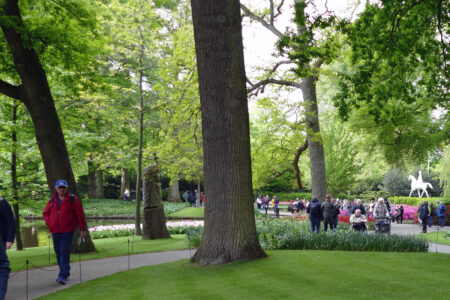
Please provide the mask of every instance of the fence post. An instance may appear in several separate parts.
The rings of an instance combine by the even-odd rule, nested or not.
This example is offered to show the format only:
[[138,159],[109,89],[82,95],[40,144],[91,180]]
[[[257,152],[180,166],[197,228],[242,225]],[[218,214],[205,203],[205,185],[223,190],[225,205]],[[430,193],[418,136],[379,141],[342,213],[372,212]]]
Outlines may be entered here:
[[28,290],[29,288],[28,277],[29,261],[27,258],[26,263],[26,299],[28,300],[29,298]]
[[50,266],[50,233],[48,236],[48,262]]
[[436,252],[437,254],[438,241],[438,237],[439,229],[441,228],[437,227],[436,234],[437,232],[436,239]]

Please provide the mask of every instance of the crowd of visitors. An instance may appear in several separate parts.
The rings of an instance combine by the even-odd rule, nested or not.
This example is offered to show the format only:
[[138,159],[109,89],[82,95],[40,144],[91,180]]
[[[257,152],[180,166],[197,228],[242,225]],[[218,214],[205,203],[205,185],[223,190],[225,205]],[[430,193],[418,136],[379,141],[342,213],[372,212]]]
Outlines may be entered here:
[[203,192],[202,192],[199,194],[196,188],[193,192],[186,190],[182,195],[184,202],[189,203],[191,207],[202,206],[204,206],[205,202],[205,196]]
[[[335,199],[328,194],[322,204],[317,197],[313,197],[311,201],[304,199],[300,199],[290,200],[286,209],[294,216],[308,215],[311,225],[311,232],[320,232],[321,223],[323,223],[323,230],[328,232],[328,228],[333,231],[337,230],[339,220],[338,216],[343,212],[350,217],[349,220],[351,228],[357,231],[367,231],[367,223],[369,218],[374,220],[376,232],[390,232],[390,223],[395,222],[398,224],[403,224],[405,210],[402,204],[393,206],[387,197],[377,199],[373,198],[370,202],[363,203],[361,199],[356,199],[353,201]],[[434,216],[438,215],[440,227],[444,227],[446,208],[442,201],[436,209],[432,203],[429,208],[427,201],[424,201],[417,211],[417,216],[423,227],[422,232],[426,233],[427,227],[431,227],[431,222]],[[278,218],[279,208],[280,200],[275,194],[272,198],[268,195],[258,195],[256,199],[256,204],[259,210],[264,211],[267,215],[269,209],[273,209]]]

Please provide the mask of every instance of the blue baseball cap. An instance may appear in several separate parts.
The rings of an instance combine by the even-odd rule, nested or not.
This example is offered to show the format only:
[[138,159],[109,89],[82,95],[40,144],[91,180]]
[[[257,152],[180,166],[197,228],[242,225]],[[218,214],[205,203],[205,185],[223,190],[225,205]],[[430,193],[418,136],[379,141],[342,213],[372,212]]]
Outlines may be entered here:
[[67,180],[59,179],[61,180],[57,180],[55,186],[56,187],[68,187],[68,185],[66,181]]

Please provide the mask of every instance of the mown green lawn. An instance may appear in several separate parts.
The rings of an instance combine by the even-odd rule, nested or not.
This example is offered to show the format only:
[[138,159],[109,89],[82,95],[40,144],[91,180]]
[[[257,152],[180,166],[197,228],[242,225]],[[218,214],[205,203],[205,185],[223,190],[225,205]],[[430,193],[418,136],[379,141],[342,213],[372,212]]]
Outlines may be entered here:
[[204,207],[187,207],[183,209],[182,209],[171,214],[169,214],[169,217],[186,218],[204,218]]
[[[88,253],[81,253],[81,260],[97,259],[101,258],[119,256],[130,254],[186,249],[189,247],[185,235],[177,234],[179,235],[171,235],[171,238],[166,239],[148,240],[142,240],[141,236],[130,237],[109,238],[94,240],[96,252]],[[22,251],[12,250],[8,250],[7,253],[10,262],[10,266],[13,272],[23,267],[27,259],[30,263],[30,268],[39,267],[57,264],[53,248],[46,247],[39,247],[27,248]],[[78,261],[80,255],[76,254],[71,254],[71,261]],[[50,264],[49,261],[49,252],[50,254]]]
[[445,254],[421,253],[348,252],[336,251],[318,251],[281,250],[268,252],[269,258],[243,263],[234,263],[221,266],[203,267],[189,263],[187,260],[122,272],[106,277],[82,283],[38,299],[215,299],[368,299],[448,299],[450,292],[450,256]]
[[431,243],[436,243],[450,246],[450,240],[444,238],[444,231],[439,231],[438,233],[434,232],[430,232],[425,234],[417,234],[422,237],[428,241],[433,242]]

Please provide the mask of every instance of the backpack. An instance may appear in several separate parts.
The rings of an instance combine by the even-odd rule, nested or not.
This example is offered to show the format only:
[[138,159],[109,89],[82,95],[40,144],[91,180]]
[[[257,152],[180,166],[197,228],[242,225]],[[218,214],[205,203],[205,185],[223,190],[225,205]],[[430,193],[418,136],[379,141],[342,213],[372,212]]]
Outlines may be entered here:
[[[75,196],[76,195],[71,194],[70,195],[70,201],[73,207],[74,204]],[[54,197],[52,197],[54,196],[50,197],[49,202],[52,202]]]
[[444,214],[446,209],[444,205],[442,205],[440,209],[440,214]]
[[310,208],[310,214],[315,215],[320,215],[320,204],[317,202],[312,202],[309,204]]

